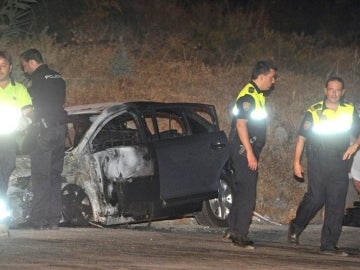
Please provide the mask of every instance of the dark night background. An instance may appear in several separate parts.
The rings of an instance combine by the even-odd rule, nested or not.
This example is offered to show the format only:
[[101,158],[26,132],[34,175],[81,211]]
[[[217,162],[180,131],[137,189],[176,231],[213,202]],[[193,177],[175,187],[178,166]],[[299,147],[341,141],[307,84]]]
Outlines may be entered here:
[[[119,4],[121,11],[114,9],[110,12],[106,18],[102,18],[103,22],[111,20],[113,24],[120,23],[131,24],[135,18],[139,18],[142,14],[136,13],[134,6],[149,5],[150,2],[157,2],[158,6],[162,2],[173,2],[193,16],[197,16],[201,17],[201,14],[192,14],[192,8],[197,5],[207,5],[217,11],[221,9],[224,16],[236,12],[234,11],[243,10],[244,14],[255,13],[265,26],[271,29],[285,33],[293,33],[311,35],[329,35],[336,39],[340,39],[347,43],[358,43],[360,32],[360,6],[358,0],[298,0],[294,1],[284,0],[214,0],[178,0],[174,1],[166,0],[153,1],[137,0],[133,1],[129,0],[115,0],[113,1],[99,1],[102,2],[107,2],[111,5]],[[40,2],[34,8],[37,21],[36,29],[39,31],[46,25],[50,27],[49,31],[55,31],[59,33],[65,34],[70,23],[80,16],[85,14],[95,1],[83,0],[48,0]],[[94,22],[87,21],[90,24]]]

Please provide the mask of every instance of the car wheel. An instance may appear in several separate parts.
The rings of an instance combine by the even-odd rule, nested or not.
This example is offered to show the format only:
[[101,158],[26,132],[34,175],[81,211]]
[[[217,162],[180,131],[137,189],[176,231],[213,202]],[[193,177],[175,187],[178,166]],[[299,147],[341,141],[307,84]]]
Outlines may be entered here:
[[62,202],[63,208],[62,206],[63,214],[64,218],[72,225],[77,226],[84,226],[88,225],[88,223],[92,216],[92,209],[90,201],[87,195],[84,190],[80,187],[74,184],[67,184],[62,190]]
[[195,214],[195,217],[198,223],[201,225],[213,227],[226,227],[227,223],[226,219],[229,213],[233,198],[233,185],[231,181],[229,175],[228,177],[225,173],[221,175],[219,182],[219,189],[218,198],[208,200],[203,202],[202,211]]

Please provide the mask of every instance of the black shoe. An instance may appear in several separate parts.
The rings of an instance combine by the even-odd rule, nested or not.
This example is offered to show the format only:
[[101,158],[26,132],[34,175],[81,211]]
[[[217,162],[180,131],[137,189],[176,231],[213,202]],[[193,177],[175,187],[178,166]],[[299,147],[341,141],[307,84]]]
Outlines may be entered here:
[[349,255],[347,252],[341,250],[337,247],[333,247],[335,248],[327,249],[322,249],[321,248],[320,253],[325,255],[340,256],[345,257]]
[[241,235],[237,236],[232,236],[231,238],[234,245],[245,249],[250,249],[252,250],[256,248],[253,245],[253,241],[250,240],[247,236],[248,235]]
[[232,237],[235,235],[228,229],[226,229],[223,235],[222,240],[225,241],[232,240]]
[[48,228],[48,226],[41,224],[40,225],[36,224],[37,225],[33,225],[32,228],[35,230],[47,230]]
[[288,242],[293,245],[299,245],[299,236],[295,231],[295,229],[292,223],[292,222],[289,223],[288,234]]
[[59,225],[57,224],[50,224],[49,227],[50,230],[59,230]]
[[16,228],[21,229],[29,229],[33,226],[30,222],[26,222],[24,223],[20,223],[16,225]]
[[48,229],[47,225],[34,223],[29,221],[24,222],[26,223],[21,223],[16,226],[17,229],[25,229],[25,230],[29,229],[32,230],[30,229],[37,230],[44,230]]

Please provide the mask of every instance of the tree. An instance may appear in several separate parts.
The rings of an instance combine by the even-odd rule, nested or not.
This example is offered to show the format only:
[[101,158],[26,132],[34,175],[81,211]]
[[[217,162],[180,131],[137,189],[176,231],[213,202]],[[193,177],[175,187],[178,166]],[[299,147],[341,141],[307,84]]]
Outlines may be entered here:
[[32,10],[32,5],[37,3],[37,0],[4,0],[0,7],[0,38],[16,38],[22,36],[28,32],[31,27],[33,21]]

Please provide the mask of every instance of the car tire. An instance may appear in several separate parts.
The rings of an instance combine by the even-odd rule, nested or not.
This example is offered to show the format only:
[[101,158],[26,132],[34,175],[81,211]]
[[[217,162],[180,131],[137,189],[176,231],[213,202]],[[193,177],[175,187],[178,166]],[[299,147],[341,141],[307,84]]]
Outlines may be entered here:
[[89,221],[92,217],[92,207],[89,198],[86,193],[84,189],[77,185],[73,184],[67,184],[62,190],[62,212],[63,216],[67,222],[74,226],[87,226]]
[[203,202],[202,211],[195,214],[195,218],[200,225],[212,227],[227,227],[227,221],[226,219],[229,213],[233,198],[234,190],[234,186],[231,180],[231,175],[227,174],[223,172],[219,180],[219,189],[218,198],[211,199]]

